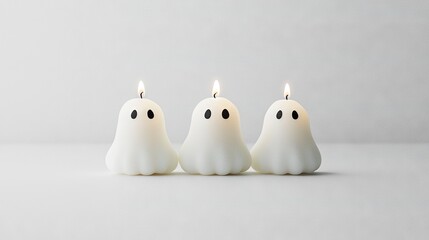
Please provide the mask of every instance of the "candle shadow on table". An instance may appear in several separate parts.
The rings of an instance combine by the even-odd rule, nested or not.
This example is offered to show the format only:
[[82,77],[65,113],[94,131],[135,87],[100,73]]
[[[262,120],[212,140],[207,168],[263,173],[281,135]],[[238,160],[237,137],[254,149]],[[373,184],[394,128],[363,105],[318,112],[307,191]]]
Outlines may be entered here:
[[[322,176],[337,175],[341,175],[341,173],[333,172],[315,172],[313,173],[309,173],[298,175],[296,176]],[[293,176],[295,175],[290,175]]]
[[313,176],[324,176],[341,175],[340,173],[332,172],[322,172],[306,173],[297,175],[287,174],[272,174],[266,173],[250,172],[246,172],[241,174],[240,174],[237,176],[244,175],[251,175],[264,176],[268,176],[287,177],[294,177]]
[[238,174],[218,175],[209,175],[191,174],[184,172],[171,172],[173,173],[165,174],[155,174],[150,176],[157,176],[161,177],[162,176],[183,176],[214,177],[234,177],[255,176],[265,176],[286,177],[294,177],[315,176],[328,176],[341,175],[340,173],[332,172],[319,172],[302,174],[298,175],[286,174],[283,175],[269,174],[254,172],[246,172]]

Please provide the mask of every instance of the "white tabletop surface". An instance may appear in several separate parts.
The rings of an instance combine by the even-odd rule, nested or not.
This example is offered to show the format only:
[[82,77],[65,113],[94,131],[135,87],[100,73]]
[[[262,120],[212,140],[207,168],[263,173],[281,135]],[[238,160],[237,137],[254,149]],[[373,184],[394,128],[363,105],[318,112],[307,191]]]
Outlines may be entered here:
[[251,171],[241,175],[229,176],[201,176],[184,174],[179,168],[172,175],[145,176],[126,176],[109,174],[104,165],[104,157],[109,145],[0,145],[0,239],[187,239],[429,239],[429,144],[364,145],[342,144],[319,144],[322,155],[322,166],[315,175],[289,176],[261,175]]

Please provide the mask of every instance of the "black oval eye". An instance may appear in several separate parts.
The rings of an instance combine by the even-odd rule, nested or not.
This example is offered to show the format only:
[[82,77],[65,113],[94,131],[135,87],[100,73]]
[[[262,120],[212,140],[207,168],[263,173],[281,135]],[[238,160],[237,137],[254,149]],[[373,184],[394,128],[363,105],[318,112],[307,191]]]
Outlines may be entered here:
[[297,112],[294,110],[292,113],[292,117],[294,120],[298,119],[299,116]]
[[131,118],[134,119],[137,117],[137,111],[135,110],[133,110],[131,114]]
[[222,116],[224,119],[228,119],[230,115],[228,110],[226,109],[225,108],[222,112]]
[[154,114],[152,110],[148,110],[147,115],[149,119],[153,119],[154,118]]
[[276,115],[277,120],[278,119],[281,119],[282,117],[282,112],[283,111],[279,110]]
[[206,119],[209,119],[211,117],[211,113],[210,109],[207,109],[204,115]]

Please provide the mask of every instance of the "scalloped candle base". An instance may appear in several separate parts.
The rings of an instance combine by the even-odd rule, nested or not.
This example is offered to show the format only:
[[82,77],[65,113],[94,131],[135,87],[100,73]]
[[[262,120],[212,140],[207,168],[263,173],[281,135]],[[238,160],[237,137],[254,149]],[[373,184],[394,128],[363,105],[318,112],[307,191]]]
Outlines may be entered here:
[[233,146],[226,144],[220,144],[218,143],[216,151],[201,148],[196,151],[185,146],[180,152],[180,162],[182,169],[186,172],[191,174],[212,175],[217,175],[238,174],[249,169],[251,165],[251,157],[246,145],[238,146]]

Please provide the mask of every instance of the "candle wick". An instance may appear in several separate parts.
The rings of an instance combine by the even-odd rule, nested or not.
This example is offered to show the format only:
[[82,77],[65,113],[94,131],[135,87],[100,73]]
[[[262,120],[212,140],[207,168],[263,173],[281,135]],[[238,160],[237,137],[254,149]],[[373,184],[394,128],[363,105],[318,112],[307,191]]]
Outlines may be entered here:
[[141,92],[140,95],[141,100],[143,97],[143,93],[145,92]]
[[285,99],[288,100],[289,95],[287,95],[286,94]]
[[216,91],[213,95],[214,98],[216,98],[216,96],[217,92]]

